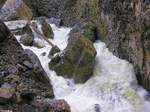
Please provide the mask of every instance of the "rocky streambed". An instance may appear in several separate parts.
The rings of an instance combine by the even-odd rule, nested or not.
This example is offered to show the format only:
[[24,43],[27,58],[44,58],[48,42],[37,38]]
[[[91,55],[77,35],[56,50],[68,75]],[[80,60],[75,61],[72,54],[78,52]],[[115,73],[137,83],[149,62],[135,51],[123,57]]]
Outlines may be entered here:
[[[106,0],[84,1],[79,1],[65,0],[61,1],[57,0],[42,0],[32,1],[24,0],[25,4],[22,0],[5,0],[0,2],[0,28],[0,111],[5,112],[9,111],[12,112],[46,112],[44,111],[53,112],[121,112],[149,112],[150,97],[149,93],[144,89],[150,90],[149,89],[149,54],[148,46],[149,44],[149,18],[148,1],[118,1],[118,2]],[[118,56],[133,63],[133,66],[125,60],[119,59]],[[73,28],[61,27],[61,25],[67,25]],[[46,17],[36,17],[41,15]],[[141,84],[145,89],[142,88],[139,84]],[[136,28],[132,27],[137,24]],[[106,45],[102,42],[105,41]],[[118,57],[114,56],[115,53]],[[133,23],[133,17],[135,21]],[[113,52],[112,54],[109,49]]]
[[[94,70],[94,75],[90,78],[84,83],[80,84],[75,81],[74,84],[73,78],[61,75],[62,76],[57,76],[57,70],[56,72],[50,69],[49,66],[50,61],[56,58],[58,53],[60,57],[65,50],[69,43],[68,39],[69,37],[70,28],[59,28],[52,24],[51,25],[52,29],[54,33],[54,38],[49,40],[54,44],[58,46],[62,52],[57,53],[51,57],[48,56],[50,51],[52,47],[43,39],[40,39],[39,43],[44,43],[45,46],[42,48],[38,48],[35,46],[26,46],[22,44],[23,49],[29,49],[35,53],[39,59],[43,68],[50,80],[53,88],[54,95],[56,99],[64,99],[70,106],[72,112],[112,112],[112,110],[116,112],[122,112],[126,111],[131,112],[149,112],[148,104],[149,105],[148,97],[148,93],[137,84],[137,82],[132,65],[126,61],[118,58],[113,55],[106,47],[104,43],[98,41],[94,43],[94,47],[97,51]],[[19,43],[20,41],[21,35],[16,36]],[[41,27],[37,20],[37,24],[41,29]],[[9,28],[9,24],[12,22],[6,22]],[[15,27],[19,25],[19,20]],[[68,71],[63,71],[63,73],[68,73]],[[69,65],[70,69],[74,66]],[[64,64],[69,63],[64,61]],[[12,28],[10,25],[10,29]]]

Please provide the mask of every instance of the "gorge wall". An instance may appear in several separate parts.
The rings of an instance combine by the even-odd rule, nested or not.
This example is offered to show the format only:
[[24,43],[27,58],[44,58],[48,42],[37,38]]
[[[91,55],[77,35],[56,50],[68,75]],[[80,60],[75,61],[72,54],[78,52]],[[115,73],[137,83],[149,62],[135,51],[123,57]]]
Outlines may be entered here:
[[117,56],[118,56],[123,59],[126,59],[131,62],[134,66],[136,74],[140,84],[142,84],[149,92],[150,90],[150,4],[148,0],[125,0],[127,1],[121,0],[71,0],[67,0],[66,5],[64,10],[63,23],[66,24],[74,23],[75,19],[76,20],[84,21],[86,19],[93,21],[97,27],[97,34],[100,40],[104,41],[112,52]]
[[[81,23],[86,20],[90,20],[96,24],[97,28],[97,34],[96,34],[100,40],[104,41],[112,52],[117,56],[118,56],[123,59],[126,59],[131,62],[134,66],[136,74],[140,84],[144,86],[149,92],[150,90],[150,21],[150,1],[148,0],[92,0],[65,0],[61,1],[57,0],[36,0],[36,2],[28,2],[31,0],[23,0],[28,4],[29,4],[34,11],[35,15],[42,15],[50,17],[58,17],[62,19],[62,23],[63,25],[72,26],[78,23],[79,22]],[[36,4],[40,4],[41,5],[36,5]]]

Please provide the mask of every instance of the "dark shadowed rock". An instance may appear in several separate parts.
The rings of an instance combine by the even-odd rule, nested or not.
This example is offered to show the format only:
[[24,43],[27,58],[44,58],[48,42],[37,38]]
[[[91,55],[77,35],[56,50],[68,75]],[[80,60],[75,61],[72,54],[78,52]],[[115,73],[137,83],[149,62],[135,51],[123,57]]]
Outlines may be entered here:
[[29,57],[33,65],[33,68],[36,74],[34,77],[38,79],[42,82],[47,84],[51,83],[49,81],[49,79],[41,64],[38,58],[34,53],[35,52],[30,51],[32,50],[26,49],[25,51]]
[[3,40],[8,39],[9,35],[10,37],[10,32],[8,28],[6,26],[2,21],[1,19],[0,21],[0,42],[5,41]]
[[49,19],[49,21],[51,24],[55,24],[57,27],[61,26],[61,24],[62,20],[59,18],[55,18],[53,17]]
[[56,46],[53,46],[50,51],[48,57],[50,58],[54,56],[54,54],[58,53],[59,51],[60,53],[60,49]]
[[72,78],[78,83],[82,83],[88,80],[91,75],[92,77],[93,72],[95,59],[96,53],[96,51],[91,41],[89,40],[83,35],[79,33],[78,34],[74,34],[71,38],[70,36],[68,43],[69,42],[66,48],[63,52],[63,53],[58,55],[53,58],[49,64],[50,69],[55,70],[58,75],[61,75],[68,78]]
[[20,95],[20,97],[24,102],[29,103],[34,100],[35,96],[36,98],[36,93],[28,91],[22,91]]
[[27,24],[26,25],[26,26],[22,28],[22,34],[27,34],[32,37],[34,37],[33,32],[32,34],[32,30],[29,23]]

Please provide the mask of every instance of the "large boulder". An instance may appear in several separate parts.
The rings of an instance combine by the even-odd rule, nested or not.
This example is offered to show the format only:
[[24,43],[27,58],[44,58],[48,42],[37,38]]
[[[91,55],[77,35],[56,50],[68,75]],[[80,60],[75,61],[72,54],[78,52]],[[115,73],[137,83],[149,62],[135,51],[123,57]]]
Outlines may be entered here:
[[54,38],[54,34],[52,29],[49,23],[48,24],[48,19],[47,19],[43,17],[43,19],[41,21],[42,29],[44,36],[46,36],[48,38],[53,39]]
[[1,10],[1,13],[0,18],[4,20],[20,20],[18,19],[23,20],[31,20],[33,15],[32,12],[28,6],[21,0],[7,0]]
[[92,77],[94,65],[96,53],[96,51],[91,41],[89,40],[83,35],[79,33],[78,34],[74,34],[73,36],[69,38],[69,42],[66,48],[63,52],[63,53],[58,55],[53,58],[49,64],[50,69],[55,70],[58,75],[61,75],[68,78],[72,78],[78,83],[82,83],[88,80],[91,75]]
[[[49,80],[37,57],[30,51],[26,53],[18,42],[13,35],[9,34],[8,31],[10,32],[4,24],[3,24],[1,20],[0,23],[3,27],[0,27],[0,34],[3,34],[5,40],[0,42],[0,110],[10,109],[10,110],[19,112],[21,111],[17,111],[21,106],[22,104],[27,103],[29,104],[33,99],[34,101],[34,97],[38,96],[46,98],[54,98],[53,90]],[[32,58],[29,57],[32,56]],[[30,56],[27,55],[29,54]]]

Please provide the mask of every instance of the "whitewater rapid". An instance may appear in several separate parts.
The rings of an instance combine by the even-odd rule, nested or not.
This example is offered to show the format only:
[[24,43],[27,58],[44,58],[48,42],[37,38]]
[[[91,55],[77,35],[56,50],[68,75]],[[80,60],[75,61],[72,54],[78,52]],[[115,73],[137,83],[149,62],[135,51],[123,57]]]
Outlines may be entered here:
[[[56,99],[64,99],[68,102],[71,107],[71,111],[74,112],[150,112],[150,106],[149,108],[150,102],[144,97],[148,96],[148,93],[141,87],[137,84],[137,81],[134,72],[133,67],[129,62],[120,59],[115,56],[109,51],[104,43],[100,41],[95,42],[94,45],[97,51],[96,61],[94,73],[93,77],[90,78],[86,83],[82,84],[74,84],[72,79],[65,79],[49,69],[48,64],[51,61],[48,57],[49,52],[51,48],[48,43],[43,40],[39,40],[42,44],[43,42],[44,48],[39,49],[35,47],[28,47],[21,44],[24,49],[29,49],[33,51],[38,57],[43,67],[50,79],[53,86],[54,93]],[[53,24],[51,24],[52,28],[54,32],[54,39],[49,39],[62,50],[67,46],[67,41],[69,37],[68,35],[71,29],[72,28],[67,28],[63,27],[59,28],[57,27]],[[19,24],[11,25],[14,23],[6,22],[7,25],[11,30]],[[16,36],[17,40],[19,41],[20,36]],[[42,54],[44,51],[46,54],[44,57]],[[41,28],[40,23],[37,27]],[[35,33],[33,35],[37,36]]]

